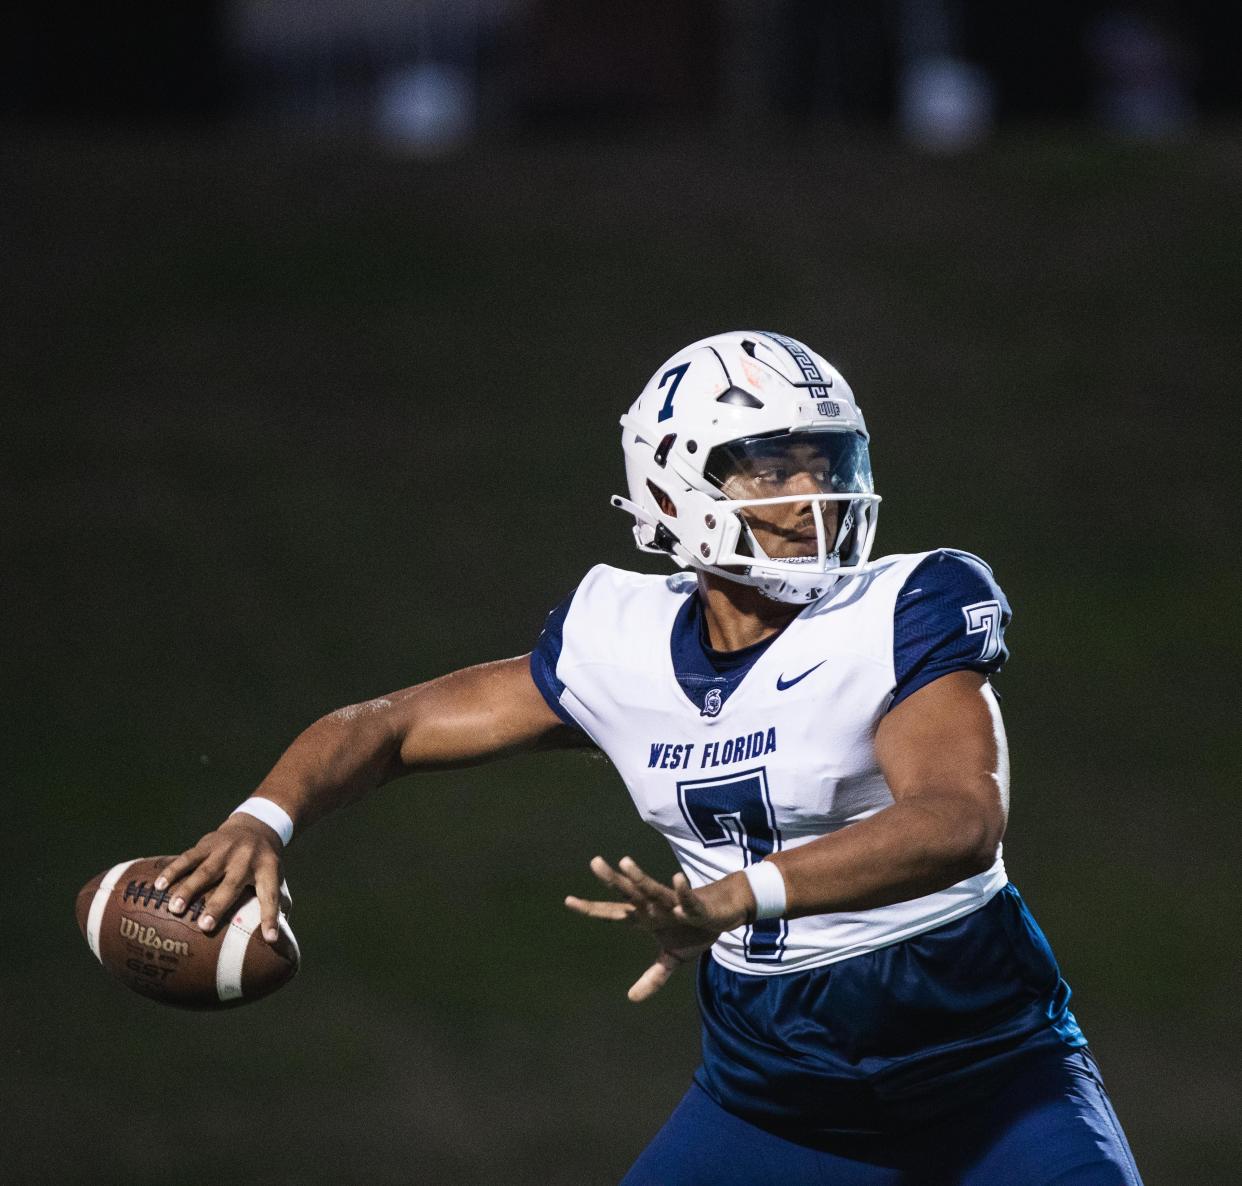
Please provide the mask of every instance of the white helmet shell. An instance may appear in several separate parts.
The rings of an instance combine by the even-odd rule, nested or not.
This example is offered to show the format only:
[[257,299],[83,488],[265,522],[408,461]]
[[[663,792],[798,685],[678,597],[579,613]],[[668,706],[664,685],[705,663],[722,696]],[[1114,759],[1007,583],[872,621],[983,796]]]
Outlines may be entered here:
[[[829,362],[796,340],[775,332],[737,331],[706,338],[679,351],[659,368],[620,423],[630,497],[613,496],[613,504],[633,514],[635,540],[642,551],[669,553],[679,565],[709,571],[759,589],[781,602],[804,603],[820,598],[835,579],[864,572],[873,541],[880,498],[872,488],[865,421],[847,382]],[[716,448],[758,437],[811,434],[839,434],[830,440],[849,453],[848,473],[835,475],[831,491],[763,499],[730,499],[706,469]],[[751,533],[743,513],[747,506],[810,501],[817,532],[817,555],[786,558],[767,557]],[[822,508],[828,502],[846,503],[834,541],[826,538]]]

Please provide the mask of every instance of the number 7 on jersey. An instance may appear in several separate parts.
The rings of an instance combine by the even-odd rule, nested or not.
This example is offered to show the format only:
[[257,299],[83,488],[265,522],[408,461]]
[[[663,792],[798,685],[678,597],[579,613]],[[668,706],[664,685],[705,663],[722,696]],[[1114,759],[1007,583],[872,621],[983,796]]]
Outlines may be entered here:
[[[741,848],[743,868],[781,849],[781,836],[776,824],[764,767],[749,771],[716,778],[678,782],[677,789],[679,804],[686,822],[704,846],[736,845]],[[788,927],[784,919],[762,919],[746,927],[744,938],[745,958],[750,962],[775,963],[782,959]]]

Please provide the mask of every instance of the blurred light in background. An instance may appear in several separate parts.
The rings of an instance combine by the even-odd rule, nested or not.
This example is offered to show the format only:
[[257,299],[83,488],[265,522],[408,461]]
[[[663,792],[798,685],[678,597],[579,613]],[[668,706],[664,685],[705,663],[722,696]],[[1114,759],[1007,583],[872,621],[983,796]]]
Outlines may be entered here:
[[377,109],[377,127],[382,137],[394,147],[405,148],[419,155],[433,155],[450,150],[470,139],[475,129],[475,110],[477,101],[474,80],[467,71],[457,66],[431,62],[425,62],[394,71],[380,85]]
[[1131,139],[1160,139],[1187,132],[1194,122],[1194,101],[1191,88],[1195,53],[1174,29],[1140,8],[1120,7],[1104,11],[1089,21],[1085,32],[1096,79],[1094,102],[1095,115],[1104,127]]
[[957,151],[973,147],[984,141],[992,129],[994,104],[992,86],[986,74],[979,68],[961,60],[947,57],[924,57],[914,62],[903,77],[899,106],[900,125],[907,140],[916,146],[934,151]]

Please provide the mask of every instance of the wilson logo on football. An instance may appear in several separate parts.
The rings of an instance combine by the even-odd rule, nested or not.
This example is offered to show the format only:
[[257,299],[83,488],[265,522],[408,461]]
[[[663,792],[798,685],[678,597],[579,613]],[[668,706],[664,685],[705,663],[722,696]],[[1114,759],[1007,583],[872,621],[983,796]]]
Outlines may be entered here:
[[188,942],[163,938],[153,926],[143,926],[128,918],[122,917],[120,921],[120,932],[123,937],[150,948],[179,955],[188,955],[189,951]]

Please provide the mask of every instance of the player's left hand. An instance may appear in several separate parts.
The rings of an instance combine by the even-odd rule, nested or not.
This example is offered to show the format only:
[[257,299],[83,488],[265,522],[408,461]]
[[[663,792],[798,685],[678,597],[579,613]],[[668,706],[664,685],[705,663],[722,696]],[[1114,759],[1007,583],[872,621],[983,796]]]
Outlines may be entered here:
[[628,998],[634,1002],[645,1001],[666,984],[676,969],[704,952],[721,932],[742,925],[752,915],[756,905],[745,877],[731,876],[695,891],[681,872],[675,875],[670,887],[647,875],[630,857],[624,857],[615,870],[601,857],[595,856],[589,866],[598,879],[621,895],[626,901],[591,901],[568,895],[564,905],[582,915],[639,927],[655,936],[660,949],[655,961],[629,989]]

